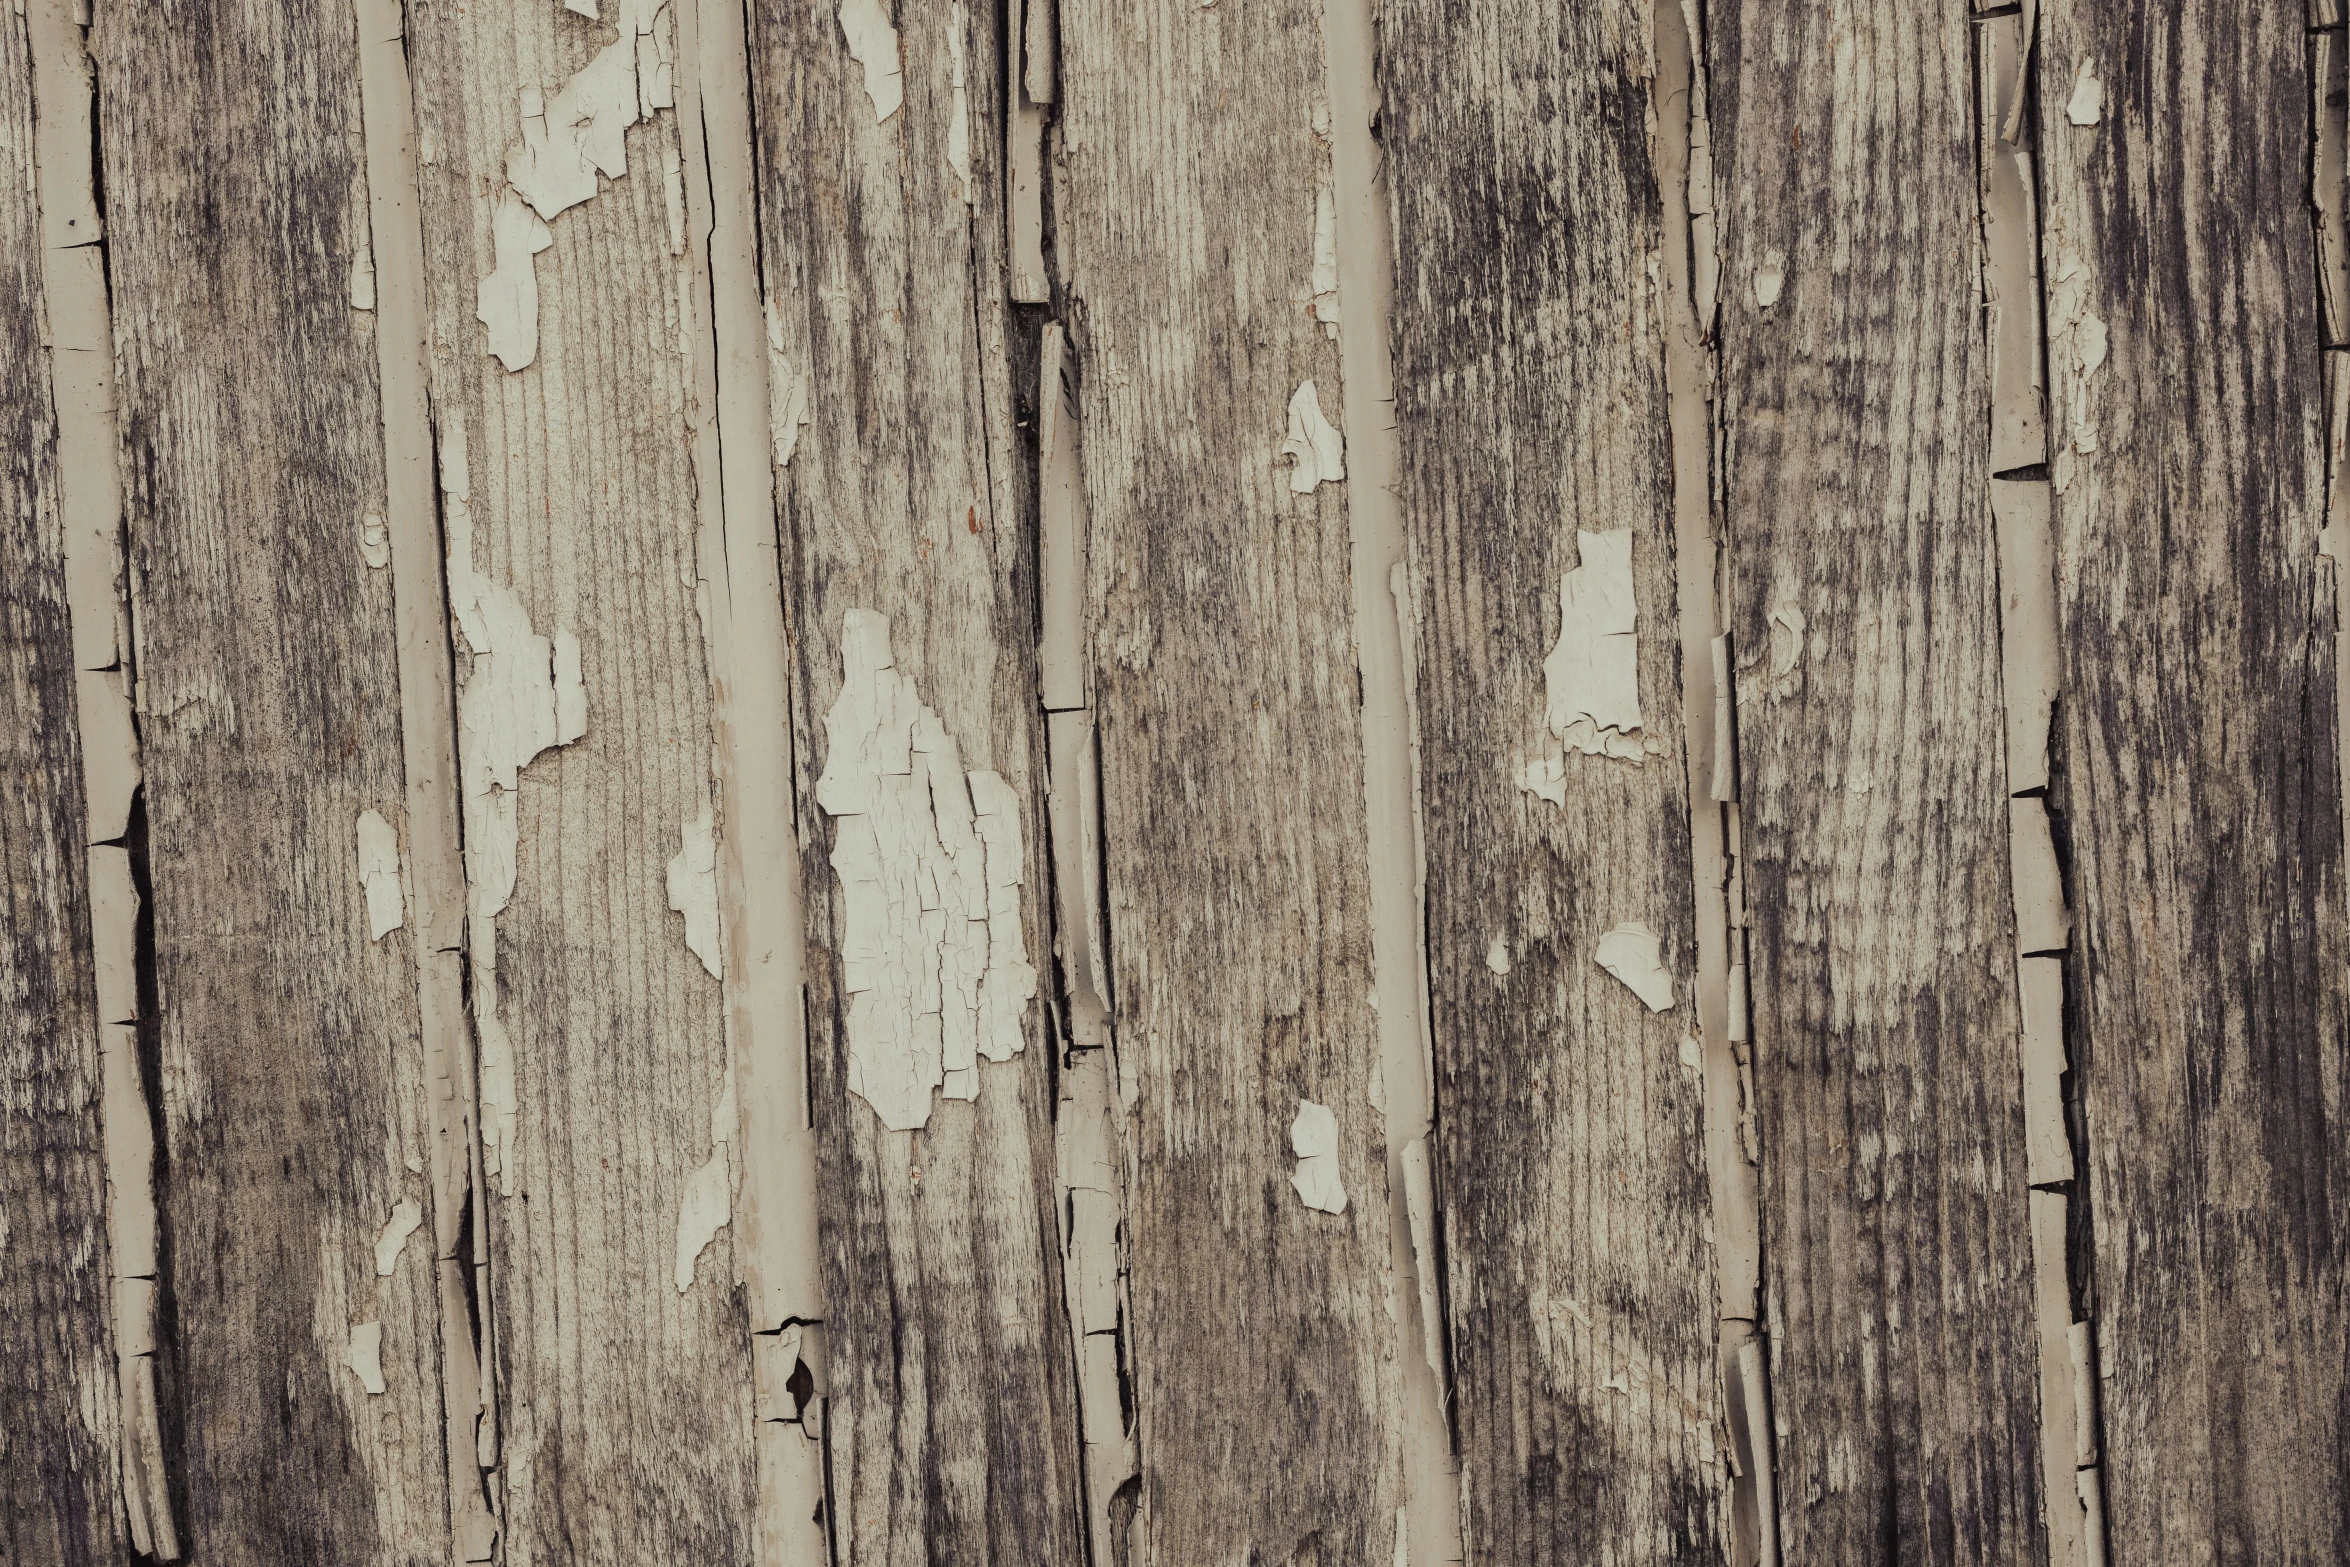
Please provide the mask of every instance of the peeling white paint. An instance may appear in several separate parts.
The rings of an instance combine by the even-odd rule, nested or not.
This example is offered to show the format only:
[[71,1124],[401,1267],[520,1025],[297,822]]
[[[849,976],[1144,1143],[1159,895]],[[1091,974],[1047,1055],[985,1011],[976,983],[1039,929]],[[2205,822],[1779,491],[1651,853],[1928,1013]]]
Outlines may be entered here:
[[730,1062],[710,1122],[711,1153],[707,1161],[689,1177],[680,1203],[674,1282],[680,1294],[688,1292],[694,1281],[698,1258],[731,1218],[731,1190],[729,1151],[737,1119],[734,1073]]
[[[1622,529],[1595,533],[1577,530],[1580,564],[1561,577],[1561,635],[1544,663],[1547,729],[1569,750],[1642,761],[1647,750],[1638,737],[1643,723],[1639,700],[1636,613],[1631,565],[1632,532]],[[1529,777],[1524,786],[1551,797]]]
[[372,511],[363,515],[361,522],[361,549],[363,560],[372,569],[384,569],[390,565],[390,549],[388,528],[383,517]]
[[2078,65],[2074,86],[2066,107],[2066,117],[2073,126],[2083,127],[2095,126],[2101,121],[2104,98],[2104,85],[2097,75],[2094,60],[2085,59]]
[[1311,494],[1320,483],[1341,481],[1345,478],[1343,442],[1339,433],[1329,422],[1321,410],[1313,381],[1309,379],[1301,384],[1288,405],[1288,433],[1280,448],[1280,455],[1293,461],[1289,487],[1297,494]]
[[501,188],[492,199],[493,271],[477,282],[477,318],[487,330],[490,350],[509,372],[523,370],[535,360],[538,334],[538,293],[533,256],[552,246],[552,236],[543,220],[511,189]]
[[849,53],[863,69],[865,90],[874,107],[876,123],[885,122],[903,105],[903,85],[899,35],[881,0],[842,0],[838,14]]
[[376,276],[371,252],[363,248],[354,257],[350,267],[348,288],[351,307],[356,311],[373,312],[376,307]]
[[1337,1153],[1337,1132],[1334,1114],[1328,1107],[1301,1098],[1290,1129],[1291,1144],[1298,1161],[1290,1180],[1306,1207],[1333,1214],[1344,1214],[1348,1201],[1341,1181]]
[[598,12],[596,0],[565,0],[565,9],[593,20],[597,17]]
[[1516,776],[1520,788],[1558,805],[1565,804],[1565,767],[1563,756],[1537,757],[1523,764]]
[[1766,251],[1761,263],[1754,271],[1752,281],[1755,304],[1758,308],[1767,310],[1777,303],[1782,294],[1786,278],[1786,257],[1782,251],[1775,248]]
[[1495,975],[1506,977],[1512,969],[1508,942],[1504,937],[1497,935],[1492,939],[1485,956],[1486,965]]
[[511,1042],[498,1015],[495,926],[514,890],[518,842],[517,797],[520,771],[542,752],[578,738],[585,732],[586,708],[577,641],[559,627],[552,641],[533,631],[527,612],[511,588],[482,576],[474,567],[465,430],[454,418],[441,429],[440,458],[450,614],[460,633],[458,712],[472,1000],[480,1042],[479,1067],[484,1168],[510,1197],[513,1189],[512,1149],[517,1110]]
[[373,808],[361,812],[356,821],[357,857],[364,892],[371,942],[404,924],[404,909],[399,838],[395,827]]
[[402,1198],[394,1207],[388,1220],[373,1246],[376,1275],[387,1278],[394,1273],[399,1258],[409,1238],[422,1223],[422,1208],[414,1199]]
[[1314,312],[1317,320],[1325,324],[1334,336],[1340,319],[1338,246],[1336,197],[1333,172],[1327,162],[1317,171],[1312,281]]
[[1662,962],[1660,938],[1646,923],[1634,921],[1621,924],[1602,935],[1595,952],[1595,962],[1630,988],[1652,1012],[1662,1012],[1674,1006],[1674,982]]
[[787,468],[797,448],[800,429],[808,423],[808,378],[805,372],[792,362],[787,352],[781,319],[772,296],[763,303],[769,357],[772,398],[770,419],[776,468]]
[[344,1365],[355,1374],[369,1395],[381,1395],[386,1389],[381,1362],[382,1328],[380,1321],[371,1320],[354,1325],[351,1329],[344,1357]]
[[1769,635],[1768,671],[1774,681],[1782,680],[1794,672],[1803,655],[1809,622],[1803,611],[1792,604],[1782,601],[1772,604],[1767,612]]
[[965,35],[967,19],[964,5],[958,0],[952,8],[952,21],[948,34],[950,57],[951,103],[946,154],[948,167],[955,177],[960,195],[967,206],[976,204],[971,168],[969,105],[966,78],[966,56]]
[[926,1125],[934,1089],[965,1100],[977,1097],[977,1059],[1006,1060],[1024,1048],[1023,1015],[1036,990],[1036,973],[1025,957],[1019,895],[1024,874],[1018,798],[998,774],[961,768],[959,746],[892,662],[888,617],[854,608],[843,617],[843,686],[825,721],[828,754],[817,787],[818,804],[837,821],[833,863],[842,891],[841,965],[849,1007],[849,1086],[895,1131]]
[[682,848],[667,864],[668,906],[684,917],[686,943],[713,979],[723,979],[724,952],[721,940],[716,865],[717,849],[713,808],[706,806],[698,818],[682,825]]

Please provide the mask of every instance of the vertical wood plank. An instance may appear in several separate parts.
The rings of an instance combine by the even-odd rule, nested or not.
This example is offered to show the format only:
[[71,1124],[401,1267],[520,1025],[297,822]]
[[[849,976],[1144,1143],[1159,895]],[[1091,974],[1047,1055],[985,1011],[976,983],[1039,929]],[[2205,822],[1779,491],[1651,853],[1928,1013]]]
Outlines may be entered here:
[[503,1479],[505,1562],[752,1560],[755,1500],[750,1342],[728,1228],[736,1120],[722,1006],[715,872],[712,720],[696,569],[699,522],[692,458],[695,317],[677,114],[677,20],[672,6],[621,0],[593,21],[578,8],[426,6],[411,21],[438,455],[457,670],[472,1006],[479,1039],[496,1420],[482,1450]]
[[1787,1561],[2042,1562],[2031,1260],[2019,1078],[1995,547],[1989,512],[1988,368],[1978,271],[1973,66],[1963,8],[1885,0],[1848,13],[1729,3],[1709,16],[1713,131],[1724,239],[1722,366],[1741,800],[1781,1539]]
[[2085,1110],[2093,1267],[2107,1529],[2116,1563],[2337,1561],[2350,1548],[2344,1258],[2350,1247],[2350,1165],[2344,1164],[2345,943],[2333,573],[2318,560],[2323,512],[2320,278],[2305,185],[2311,162],[2307,44],[2297,9],[2210,3],[2149,9],[2068,0],[2043,7],[2040,82],[2058,604],[2063,662],[2054,804],[2075,884],[2070,1037]]
[[176,1408],[191,1549],[213,1563],[440,1563],[447,1558],[435,1278],[427,1243],[377,1247],[432,1203],[412,947],[397,936],[373,940],[357,824],[371,810],[398,832],[403,788],[391,582],[367,560],[365,518],[383,512],[383,453],[370,315],[353,307],[351,280],[369,234],[352,12],[332,5],[277,14],[191,0],[102,10],[95,30],[147,815],[165,1124],[165,1268],[176,1331]]
[[[1421,618],[1418,656],[1429,956],[1441,1107],[1441,1168],[1470,1554],[1517,1561],[1595,1561],[1633,1540],[1643,1561],[1724,1561],[1726,1473],[1717,1434],[1715,1291],[1695,1002],[1695,908],[1680,693],[1659,190],[1648,135],[1653,6],[1626,3],[1570,12],[1498,3],[1456,7],[1410,2],[1389,11],[1382,42],[1399,254],[1398,401]],[[1591,688],[1545,659],[1584,630],[1611,537],[1629,550],[1620,584],[1638,629],[1620,668],[1638,692],[1637,722],[1596,755],[1552,727]],[[1606,933],[1633,922],[1657,935],[1670,990],[1654,1007],[1598,962]]]
[[[1012,919],[991,921],[989,963],[1015,925],[1028,963],[1046,969],[1051,948],[1037,668],[1033,484],[1018,436],[1008,365],[1000,16],[984,2],[890,8],[870,0],[764,0],[752,9],[752,45],[775,437],[786,521],[808,935],[808,1006],[828,1290],[834,1543],[840,1563],[1082,1561],[1077,1415],[1054,1213],[1053,1042],[1041,1000],[1017,1008],[1022,1049],[1005,1060],[931,1061],[944,1080],[917,1088],[919,1129],[891,1130],[877,1112],[879,1069],[857,1060],[869,995],[843,954],[878,955],[842,882],[863,820],[819,783],[853,771],[840,703],[851,644],[882,649],[959,755],[931,775],[942,792],[992,770],[1017,801],[1019,881]],[[999,880],[995,842],[987,844],[988,880]],[[911,707],[893,725],[904,746]]]
[[[1112,991],[1130,1137],[1129,1265],[1141,1486],[1134,1547],[1142,1561],[1392,1561],[1401,1495],[1378,1041],[1370,1006],[1368,874],[1348,515],[1336,430],[1344,426],[1339,348],[1323,325],[1336,285],[1334,255],[1316,245],[1317,217],[1332,210],[1319,6],[1309,3],[1206,7],[1185,0],[1062,11],[1063,175],[1056,245],[1067,266],[1082,380]],[[1293,1176],[1342,1185],[1343,1212],[1306,1206]],[[1328,1144],[1299,1115],[1307,1103],[1328,1111]]]
[[22,13],[0,17],[0,406],[11,410],[11,438],[0,462],[0,932],[0,1184],[0,1441],[0,1559],[75,1567],[119,1560],[116,1398],[110,1351],[106,1190],[100,1119],[101,1078],[85,846],[88,840],[52,395],[43,294],[43,230],[34,177],[34,71],[28,26]]

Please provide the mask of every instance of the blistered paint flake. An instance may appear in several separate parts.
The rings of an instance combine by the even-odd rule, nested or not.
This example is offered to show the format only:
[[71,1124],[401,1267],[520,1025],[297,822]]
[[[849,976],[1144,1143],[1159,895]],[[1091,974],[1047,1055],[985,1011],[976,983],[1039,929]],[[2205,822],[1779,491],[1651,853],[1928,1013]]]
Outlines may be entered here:
[[396,829],[378,812],[370,808],[359,815],[356,826],[357,853],[367,912],[370,940],[377,940],[405,922],[399,838]]
[[1628,986],[1653,1013],[1668,1010],[1674,1005],[1674,984],[1662,961],[1660,938],[1646,923],[1634,921],[1618,925],[1601,936],[1594,955],[1598,965]]
[[843,623],[844,682],[825,722],[828,750],[816,800],[837,823],[832,858],[843,898],[840,948],[843,988],[849,996],[849,1086],[895,1131],[926,1125],[934,1090],[962,1100],[977,1098],[977,1059],[1007,1060],[1024,1046],[1023,1018],[1038,981],[1025,956],[1019,893],[1024,873],[1018,797],[997,773],[962,769],[958,744],[892,663],[887,616],[850,609]]
[[1566,751],[1641,762],[1659,746],[1643,736],[1638,687],[1637,616],[1631,567],[1632,532],[1623,529],[1600,532],[1577,531],[1580,564],[1561,578],[1561,635],[1544,662],[1546,750],[1522,762],[1513,776],[1520,788],[1559,805],[1565,802],[1566,773]]
[[713,809],[706,807],[696,820],[683,824],[681,849],[666,865],[668,906],[684,917],[686,943],[713,979],[724,979],[716,867],[717,847]]
[[1293,463],[1289,487],[1296,494],[1311,494],[1320,484],[1345,480],[1343,439],[1321,410],[1313,380],[1303,382],[1291,399],[1288,410],[1288,432],[1279,453]]
[[876,123],[888,120],[903,104],[903,85],[899,34],[881,0],[842,0],[838,13],[848,51],[863,69],[864,88],[874,108]]

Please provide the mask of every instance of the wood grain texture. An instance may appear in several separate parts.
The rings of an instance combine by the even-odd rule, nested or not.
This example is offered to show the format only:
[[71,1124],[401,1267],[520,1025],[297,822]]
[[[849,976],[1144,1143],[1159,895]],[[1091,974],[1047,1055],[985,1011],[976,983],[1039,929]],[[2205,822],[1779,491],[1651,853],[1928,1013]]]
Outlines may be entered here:
[[[1308,380],[1329,424],[1344,427],[1340,352],[1314,315],[1317,187],[1329,174],[1320,13],[1311,0],[1206,8],[1187,0],[1063,10],[1061,95],[1066,163],[1056,245],[1067,266],[1081,373],[1111,972],[1121,1073],[1130,1080],[1129,1290],[1141,1479],[1135,1561],[1318,1564],[1393,1560],[1400,1459],[1378,1039],[1370,1005],[1369,888],[1346,486],[1331,481],[1297,494],[1283,447],[1293,399]],[[1308,1209],[1293,1186],[1292,1124],[1304,1099],[1332,1111],[1344,1213]]]
[[1835,14],[1763,4],[1723,4],[1709,14],[1714,143],[1725,250],[1721,368],[1753,1035],[1760,1109],[1765,1269],[1782,1549],[1788,1562],[1980,1563],[2044,1561],[2026,1173],[2019,1081],[1995,542],[1988,507],[1990,393],[1978,264],[1973,69],[1964,8],[1890,0]]
[[[164,1426],[186,1488],[183,1539],[206,1563],[436,1563],[447,1559],[436,1299],[429,1245],[410,1242],[389,1276],[378,1277],[374,1244],[400,1200],[431,1204],[413,949],[401,937],[371,943],[354,828],[365,809],[399,823],[403,790],[391,582],[363,560],[363,516],[382,507],[382,440],[370,317],[349,306],[349,268],[368,240],[352,14],[332,6],[279,13],[187,0],[101,9],[95,31],[138,680],[162,1068],[165,1259],[177,1392]],[[384,1393],[371,1395],[343,1361],[353,1326],[381,1322]]]
[[[2297,12],[2215,2],[2153,9],[2067,2],[2043,7],[2040,79],[2059,606],[2063,653],[2056,802],[2068,844],[2076,920],[2068,1029],[2085,1110],[2105,1486],[2112,1561],[2134,1563],[2338,1561],[2350,1547],[2350,1367],[2345,1360],[2345,1254],[2350,1245],[2350,1165],[2344,1164],[2345,950],[2334,586],[2317,554],[2323,504],[2320,292],[2310,214],[2307,48]],[[2084,69],[2104,84],[2098,122],[2081,126],[2068,113]]]
[[[1034,487],[1021,453],[1008,371],[1001,68],[996,10],[987,4],[903,6],[895,16],[904,105],[880,120],[832,0],[762,0],[751,9],[761,224],[784,513],[807,918],[809,1034],[829,1311],[832,1491],[836,1559],[844,1564],[1078,1562],[1083,1554],[1077,1411],[1054,1216],[1054,1043],[1041,998],[1025,1010],[1025,1049],[1002,1063],[980,1062],[976,1100],[936,1099],[920,1131],[892,1132],[848,1085],[847,995],[839,960],[846,910],[830,858],[838,830],[813,793],[829,753],[822,722],[842,689],[844,616],[853,608],[889,616],[894,661],[958,745],[963,769],[998,771],[1021,800],[1023,938],[1029,961],[1049,971],[1049,867],[1043,805],[1046,771],[1037,694]],[[968,187],[954,160],[956,117],[967,128]]]
[[[1651,7],[1629,3],[1568,11],[1488,0],[1466,7],[1412,1],[1387,10],[1382,40],[1398,263],[1397,401],[1421,620],[1418,657],[1430,984],[1438,1064],[1439,1144],[1469,1555],[1518,1562],[1715,1562],[1727,1559],[1702,1078],[1680,1054],[1695,1029],[1695,906],[1680,694],[1659,193],[1648,135]],[[1641,761],[1566,751],[1562,805],[1521,788],[1521,767],[1558,744],[1547,724],[1544,660],[1561,636],[1561,578],[1580,564],[1575,534],[1631,529],[1642,735],[1655,743]],[[1659,933],[1676,994],[1657,1012],[1594,961],[1602,933],[1633,920]],[[1506,945],[1506,975],[1487,963],[1495,941]]]
[[43,298],[41,214],[35,197],[33,64],[24,16],[0,16],[0,407],[9,410],[11,437],[0,459],[0,933],[0,1169],[0,1418],[0,1559],[74,1567],[118,1561],[117,1420],[109,1331],[109,1252],[100,1111],[101,1081],[85,853],[87,838],[75,679]]
[[[557,98],[579,72],[616,47],[629,111],[663,96],[631,67],[675,46],[675,17],[662,10],[642,40],[619,39],[636,7],[607,4],[599,22],[560,7],[423,5],[409,19],[430,314],[431,383],[445,506],[462,483],[474,575],[515,595],[537,637],[576,636],[585,698],[585,735],[541,752],[519,771],[512,900],[487,918],[478,823],[468,814],[469,945],[487,1132],[493,1130],[501,1058],[511,1065],[513,1143],[489,1166],[490,1314],[504,1500],[504,1560],[513,1566],[578,1560],[750,1562],[756,1534],[750,1342],[729,1229],[720,1229],[677,1287],[680,1214],[692,1176],[714,1157],[713,1119],[729,1077],[720,985],[691,951],[666,889],[685,828],[713,807],[710,692],[697,599],[697,508],[691,457],[692,318],[675,111],[651,107],[622,133],[626,172],[546,222],[550,247],[536,255],[536,355],[526,369],[504,369],[477,317],[479,284],[498,262],[492,226],[529,93],[545,105],[551,159],[567,157]],[[506,742],[464,722],[458,759],[469,784]],[[498,675],[459,629],[458,686]]]

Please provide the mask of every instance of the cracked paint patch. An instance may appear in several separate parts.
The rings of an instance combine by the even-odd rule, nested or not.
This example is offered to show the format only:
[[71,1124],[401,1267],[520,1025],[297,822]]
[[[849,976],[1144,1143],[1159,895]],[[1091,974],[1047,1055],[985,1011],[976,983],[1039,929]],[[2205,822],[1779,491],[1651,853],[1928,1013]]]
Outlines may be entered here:
[[511,189],[501,189],[492,201],[493,271],[477,283],[477,319],[487,330],[490,350],[508,371],[520,371],[535,361],[538,338],[538,292],[533,257],[552,246],[552,235],[543,220]]
[[1643,762],[1651,749],[1643,738],[1638,689],[1637,617],[1631,568],[1632,533],[1622,529],[1595,533],[1577,530],[1580,564],[1561,577],[1561,634],[1544,662],[1546,727],[1560,749],[1526,762],[1516,776],[1520,787],[1563,805],[1565,799],[1563,750]]
[[684,916],[686,943],[713,979],[723,979],[723,948],[721,939],[716,868],[717,849],[713,809],[706,806],[698,818],[683,825],[681,849],[667,864],[668,907]]
[[876,123],[887,121],[903,104],[903,86],[899,35],[881,0],[844,0],[837,12],[849,53],[863,69],[864,88],[874,107]]
[[2084,59],[2077,69],[2074,86],[2066,107],[2067,120],[2076,127],[2091,127],[2101,122],[2104,99],[2104,85],[2097,75],[2094,61]]
[[1635,921],[1620,924],[1602,935],[1595,952],[1595,962],[1631,989],[1652,1012],[1662,1012],[1674,1006],[1674,988],[1672,978],[1662,963],[1660,937],[1644,923]]
[[361,526],[361,548],[363,559],[371,569],[384,569],[390,565],[390,551],[388,529],[384,518],[378,513],[370,512],[363,515]]
[[961,197],[967,206],[975,205],[971,166],[969,106],[968,102],[965,33],[967,22],[965,8],[959,1],[953,8],[953,21],[948,34],[950,58],[951,102],[946,155],[949,168],[955,177]]
[[731,1219],[729,1148],[737,1118],[733,1067],[730,1059],[710,1122],[711,1155],[688,1179],[680,1204],[674,1283],[681,1294],[691,1290],[699,1257]]
[[839,955],[849,1006],[849,1086],[895,1131],[926,1125],[935,1091],[966,1100],[978,1097],[977,1059],[1006,1060],[1024,1048],[1023,1017],[1038,983],[1024,950],[1019,895],[1024,868],[1018,797],[996,772],[963,770],[958,744],[892,661],[887,616],[852,608],[843,619],[844,685],[825,720],[828,751],[816,798],[837,825],[832,857],[844,906]]
[[413,1199],[403,1198],[395,1206],[385,1226],[373,1246],[375,1270],[378,1277],[388,1277],[394,1273],[399,1258],[409,1238],[422,1223],[421,1206]]
[[1280,455],[1293,461],[1289,487],[1296,494],[1310,494],[1322,483],[1343,481],[1345,477],[1343,439],[1322,413],[1312,379],[1300,384],[1288,407],[1288,433],[1280,448]]
[[356,825],[357,855],[364,893],[371,941],[379,939],[405,922],[399,838],[396,829],[378,812],[370,808],[359,815]]
[[1298,1161],[1290,1179],[1301,1200],[1309,1208],[1333,1214],[1344,1214],[1348,1198],[1340,1179],[1337,1155],[1337,1133],[1334,1113],[1327,1107],[1302,1098],[1290,1129],[1291,1144]]

